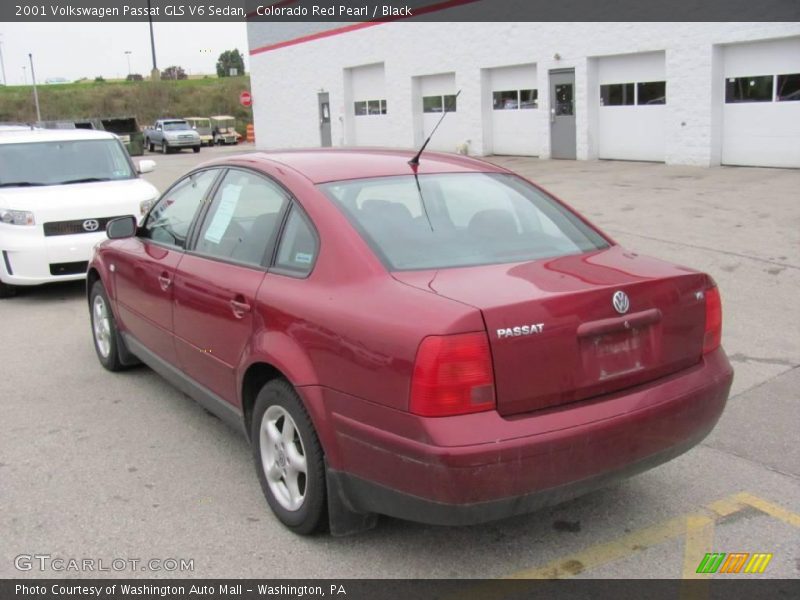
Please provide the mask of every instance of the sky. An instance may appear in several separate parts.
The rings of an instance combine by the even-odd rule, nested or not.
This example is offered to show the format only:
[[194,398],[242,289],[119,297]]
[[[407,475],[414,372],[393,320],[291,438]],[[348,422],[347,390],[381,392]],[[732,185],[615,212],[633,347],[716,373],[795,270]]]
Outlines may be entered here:
[[[32,53],[37,83],[44,83],[46,79],[63,77],[71,81],[85,77],[124,78],[128,73],[128,56],[125,52],[130,51],[130,72],[148,76],[152,66],[149,31],[147,21],[138,23],[0,23],[0,46],[8,85],[21,85],[25,76],[27,84],[31,83],[28,53]],[[171,65],[180,65],[190,74],[215,73],[216,60],[223,51],[236,48],[244,55],[246,68],[249,72],[248,61],[246,24],[235,22],[205,23],[178,23],[154,22],[157,64],[161,70]]]

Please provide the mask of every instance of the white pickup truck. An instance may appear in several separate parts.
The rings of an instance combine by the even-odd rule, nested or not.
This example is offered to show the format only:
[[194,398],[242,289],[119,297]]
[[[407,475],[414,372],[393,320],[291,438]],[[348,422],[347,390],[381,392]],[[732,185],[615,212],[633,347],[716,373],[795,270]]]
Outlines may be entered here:
[[157,146],[164,155],[174,151],[179,151],[183,148],[191,148],[196,153],[200,152],[202,142],[199,134],[190,125],[185,119],[158,119],[153,127],[145,131],[145,145],[150,152],[155,152]]

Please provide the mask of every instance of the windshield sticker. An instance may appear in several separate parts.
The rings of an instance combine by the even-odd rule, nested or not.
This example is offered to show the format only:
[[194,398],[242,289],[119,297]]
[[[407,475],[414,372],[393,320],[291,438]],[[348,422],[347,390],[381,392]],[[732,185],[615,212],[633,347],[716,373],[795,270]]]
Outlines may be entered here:
[[219,244],[229,225],[236,207],[243,187],[239,185],[228,185],[223,188],[221,199],[218,206],[211,223],[205,232],[204,239],[215,244]]

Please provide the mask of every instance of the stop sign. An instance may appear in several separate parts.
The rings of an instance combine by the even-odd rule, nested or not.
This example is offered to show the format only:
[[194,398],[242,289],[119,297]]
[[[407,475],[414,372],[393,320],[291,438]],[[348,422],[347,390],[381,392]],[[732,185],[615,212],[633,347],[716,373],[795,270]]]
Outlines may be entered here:
[[250,107],[252,104],[252,97],[249,91],[242,91],[239,97],[240,104],[245,107]]

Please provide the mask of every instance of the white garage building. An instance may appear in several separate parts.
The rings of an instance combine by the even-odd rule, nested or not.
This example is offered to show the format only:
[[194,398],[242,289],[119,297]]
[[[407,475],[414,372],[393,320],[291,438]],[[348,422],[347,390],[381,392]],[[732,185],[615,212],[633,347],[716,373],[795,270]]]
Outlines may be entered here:
[[429,147],[450,152],[465,148],[473,155],[499,154],[537,156],[542,158],[639,160],[703,166],[724,164],[800,168],[800,23],[398,23],[248,23],[256,144],[261,148],[337,146],[418,147],[444,112],[449,113]]

